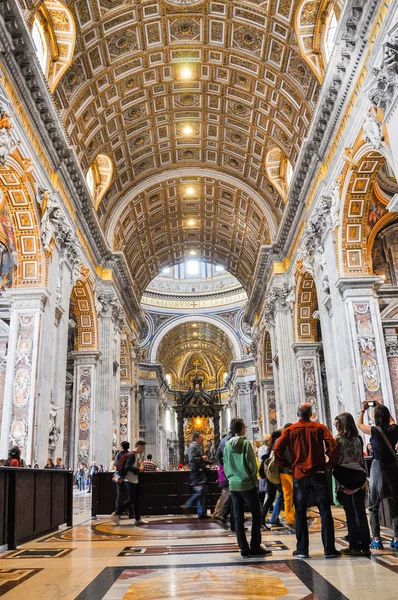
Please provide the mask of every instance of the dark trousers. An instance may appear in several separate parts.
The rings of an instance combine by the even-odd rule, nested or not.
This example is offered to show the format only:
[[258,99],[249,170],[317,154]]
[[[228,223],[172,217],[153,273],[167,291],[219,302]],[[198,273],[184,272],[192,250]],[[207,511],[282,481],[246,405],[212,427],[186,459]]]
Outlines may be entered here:
[[235,528],[237,537],[237,541],[241,552],[249,552],[249,547],[244,528],[244,507],[246,502],[252,515],[252,527],[250,548],[254,551],[259,550],[261,543],[261,511],[257,487],[250,490],[246,491],[231,491],[232,501],[235,520]]
[[[138,483],[131,483],[125,480],[124,480],[122,484],[117,484],[118,488],[118,492],[116,504],[116,512],[119,516],[121,514],[128,508],[130,519],[134,516],[136,520],[140,519],[139,499],[138,494]],[[122,497],[123,491],[126,491],[127,497],[123,502]]]
[[354,494],[346,494],[343,492],[338,492],[337,497],[344,509],[346,517],[349,539],[349,547],[357,550],[364,550],[369,548],[370,542],[370,534],[368,522],[365,509],[365,489],[360,489]]
[[322,540],[325,554],[330,554],[335,552],[335,545],[334,524],[331,512],[330,503],[330,496],[326,474],[322,473],[314,473],[307,477],[301,478],[294,478],[294,503],[296,511],[296,527],[297,549],[300,553],[308,554],[309,548],[309,541],[307,515],[307,502],[309,493],[311,489],[320,513],[322,530]]

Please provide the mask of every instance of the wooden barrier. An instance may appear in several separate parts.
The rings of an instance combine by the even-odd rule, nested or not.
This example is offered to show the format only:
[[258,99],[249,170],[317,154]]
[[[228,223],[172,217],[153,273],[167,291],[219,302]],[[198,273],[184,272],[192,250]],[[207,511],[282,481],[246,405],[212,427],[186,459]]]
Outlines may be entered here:
[[[189,484],[189,471],[170,471],[166,472],[142,472],[140,476],[139,491],[141,515],[154,515],[181,514],[180,506],[185,503],[192,493]],[[95,473],[92,482],[92,516],[110,514],[115,510],[116,490],[116,483],[112,481],[113,473]],[[213,510],[221,492],[217,482],[217,471],[211,469],[209,476],[207,503],[208,508]],[[192,508],[192,512],[196,513],[196,508]]]
[[59,470],[49,470],[0,467],[0,545],[7,545],[9,549],[14,549],[21,544],[55,530],[64,523],[72,527],[73,513],[73,474],[67,471]]

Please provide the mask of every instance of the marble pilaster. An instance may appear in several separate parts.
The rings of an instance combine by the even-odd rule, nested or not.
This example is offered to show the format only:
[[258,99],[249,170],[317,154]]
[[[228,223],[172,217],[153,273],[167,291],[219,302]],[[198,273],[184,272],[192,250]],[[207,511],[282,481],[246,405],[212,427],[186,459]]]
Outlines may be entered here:
[[330,424],[330,408],[326,406],[323,394],[320,361],[320,351],[322,344],[318,343],[304,342],[304,343],[294,343],[294,350],[296,354],[297,360],[299,378],[301,402],[309,402],[313,407],[313,414],[321,423]]
[[132,432],[132,419],[131,415],[132,409],[132,400],[134,393],[134,389],[132,385],[122,384],[120,388],[118,421],[119,431],[119,442],[125,441],[129,441],[131,445],[133,445]]
[[[96,380],[98,361],[101,353],[95,351],[77,351],[71,353],[74,359],[74,398],[73,402],[75,414],[73,431],[74,447],[74,469],[81,463],[89,463],[97,458],[94,453],[94,437],[97,433],[94,420],[94,409],[96,402]],[[105,466],[109,466],[110,463],[101,462]]]
[[386,350],[383,333],[379,307],[375,288],[383,282],[379,277],[350,278],[346,277],[338,280],[337,285],[343,299],[345,310],[345,318],[348,324],[349,338],[343,342],[349,345],[353,359],[351,378],[354,383],[353,389],[354,393],[351,399],[351,406],[345,409],[355,414],[363,400],[376,400],[386,405],[395,418],[395,412],[390,377],[388,371]]
[[99,346],[101,353],[97,368],[95,387],[94,422],[95,432],[93,438],[93,458],[98,464],[109,465],[113,454],[119,446],[118,434],[120,384],[120,370],[119,366],[120,354],[120,306],[115,296],[111,291],[97,295]]
[[262,436],[263,436],[276,430],[278,426],[277,417],[276,404],[274,380],[273,378],[268,378],[266,379],[262,379],[260,383],[260,387],[262,399],[263,410],[262,415],[263,415],[262,424]]
[[[48,450],[48,422],[51,388],[51,381],[48,381],[48,366],[51,366],[51,353],[46,354],[46,339],[42,331],[48,295],[45,289],[35,290],[15,289],[6,293],[11,305],[11,315],[5,383],[0,449],[0,456],[7,456],[9,446],[18,445],[21,449],[21,454],[27,464],[40,460],[46,461],[44,457]],[[38,447],[43,448],[39,457]],[[44,443],[40,444],[40,436]],[[46,424],[40,428],[41,423]]]
[[9,334],[9,326],[2,320],[0,320],[0,431],[1,433],[1,428],[3,408],[4,398],[5,379],[6,375],[7,355],[7,350]]

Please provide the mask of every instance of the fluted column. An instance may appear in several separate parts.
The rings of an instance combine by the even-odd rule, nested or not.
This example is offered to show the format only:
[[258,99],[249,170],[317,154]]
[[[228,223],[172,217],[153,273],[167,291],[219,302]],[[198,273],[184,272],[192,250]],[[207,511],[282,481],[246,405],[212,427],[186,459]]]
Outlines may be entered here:
[[289,306],[285,303],[278,300],[275,306],[275,319],[274,334],[277,351],[277,366],[279,390],[279,401],[277,406],[278,418],[278,424],[281,425],[286,422],[291,422],[296,420],[297,409],[300,399],[298,382],[296,358],[294,353],[293,346],[294,339],[293,334],[292,312]]
[[237,396],[238,417],[242,418],[245,422],[246,426],[246,438],[253,440],[252,424],[252,420],[251,389],[251,385],[250,381],[243,381],[235,383],[235,388]]
[[145,427],[144,440],[146,442],[145,453],[151,453],[155,458],[157,455],[157,451],[159,446],[158,441],[159,437],[158,432],[158,402],[160,391],[156,380],[153,380],[153,382],[140,385],[143,415],[141,415]]

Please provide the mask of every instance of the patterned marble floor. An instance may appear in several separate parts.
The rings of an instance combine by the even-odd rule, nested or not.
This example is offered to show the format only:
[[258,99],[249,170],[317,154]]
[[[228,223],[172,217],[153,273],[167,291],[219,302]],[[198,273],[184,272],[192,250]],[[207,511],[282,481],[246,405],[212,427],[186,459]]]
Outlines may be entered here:
[[[215,600],[268,600],[282,598],[289,600],[360,600],[377,596],[377,600],[395,600],[398,596],[398,554],[387,550],[373,555],[372,559],[346,557],[335,560],[324,560],[322,551],[319,517],[315,510],[310,513],[310,544],[311,560],[293,560],[291,553],[295,546],[295,536],[286,529],[277,529],[263,534],[263,544],[274,552],[271,558],[245,561],[240,558],[235,536],[212,521],[199,522],[196,518],[178,517],[151,517],[145,526],[137,527],[125,519],[117,528],[106,518],[91,520],[90,516],[90,494],[75,495],[75,524],[73,528],[66,528],[20,547],[17,551],[0,551],[0,595],[8,600],[20,600],[25,595],[31,600],[169,600],[194,600],[198,599]],[[337,546],[341,548],[347,544],[343,539],[346,532],[342,511],[334,509]],[[383,534],[387,547],[392,532],[385,530]]]

